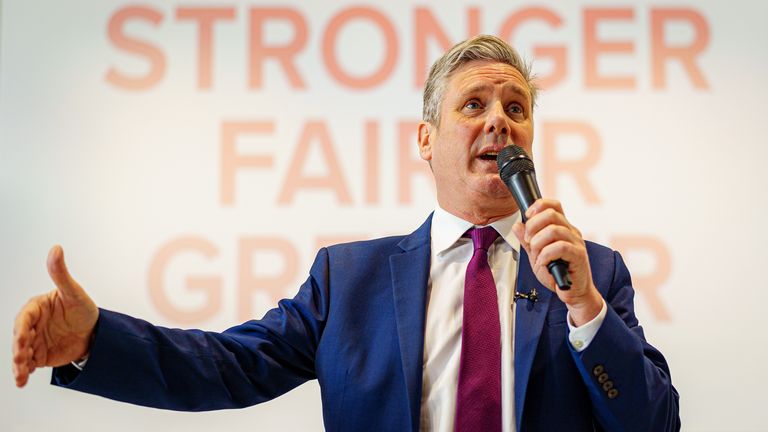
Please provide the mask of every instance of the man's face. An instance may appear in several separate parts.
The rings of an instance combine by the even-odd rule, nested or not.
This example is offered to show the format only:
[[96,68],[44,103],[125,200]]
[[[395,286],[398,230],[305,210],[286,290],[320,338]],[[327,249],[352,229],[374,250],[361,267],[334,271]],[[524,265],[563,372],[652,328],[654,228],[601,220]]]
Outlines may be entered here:
[[436,184],[438,201],[443,208],[453,213],[476,212],[485,210],[510,212],[516,209],[510,193],[498,176],[496,156],[503,147],[513,144],[521,147],[531,154],[533,135],[533,123],[530,91],[521,73],[511,66],[501,63],[482,61],[474,61],[462,65],[448,78],[440,110],[440,126],[424,123],[419,126],[419,145],[421,158],[431,162]]

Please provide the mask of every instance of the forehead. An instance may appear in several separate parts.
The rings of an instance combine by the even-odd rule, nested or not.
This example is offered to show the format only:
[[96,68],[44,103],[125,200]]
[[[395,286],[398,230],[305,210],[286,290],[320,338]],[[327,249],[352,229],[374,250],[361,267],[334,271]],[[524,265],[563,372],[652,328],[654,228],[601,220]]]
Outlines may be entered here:
[[505,93],[510,92],[517,93],[530,101],[531,97],[528,85],[520,71],[510,65],[501,62],[481,61],[471,61],[457,68],[448,78],[446,89],[446,97],[457,96],[480,91],[493,91],[500,90]]

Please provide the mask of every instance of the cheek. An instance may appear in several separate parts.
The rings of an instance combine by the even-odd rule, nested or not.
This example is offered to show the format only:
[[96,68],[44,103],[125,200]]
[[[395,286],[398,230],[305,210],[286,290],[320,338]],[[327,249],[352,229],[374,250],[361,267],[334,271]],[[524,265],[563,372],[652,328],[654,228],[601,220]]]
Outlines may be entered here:
[[532,150],[533,136],[534,136],[532,128],[521,128],[513,138],[514,144],[519,146],[525,149],[530,155]]
[[431,149],[435,160],[441,160],[441,163],[452,164],[460,163],[465,164],[471,161],[471,155],[475,146],[475,142],[482,138],[482,124],[476,124],[472,122],[457,120],[454,124],[455,127],[445,128],[441,131],[439,142]]

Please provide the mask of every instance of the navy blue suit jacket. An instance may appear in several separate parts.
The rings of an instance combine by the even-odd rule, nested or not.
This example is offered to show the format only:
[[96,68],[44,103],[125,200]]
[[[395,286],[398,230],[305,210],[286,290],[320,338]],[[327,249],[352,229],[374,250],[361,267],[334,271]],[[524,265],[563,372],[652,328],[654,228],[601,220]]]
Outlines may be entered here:
[[[320,382],[325,429],[332,431],[388,430],[397,431],[418,430],[422,382],[425,312],[430,261],[430,218],[412,234],[332,246],[319,251],[308,278],[294,298],[283,300],[260,320],[253,320],[220,333],[162,328],[122,314],[101,309],[88,364],[83,372],[76,373],[71,366],[54,369],[53,383],[131,403],[175,410],[208,410],[244,407],[274,398],[313,378]],[[515,413],[518,431],[593,430],[662,431],[679,429],[678,394],[671,384],[668,367],[661,353],[646,342],[633,310],[633,293],[629,274],[618,253],[588,242],[588,249],[594,282],[608,304],[608,314],[589,348],[578,354],[567,340],[566,307],[555,295],[539,284],[532,272],[525,253],[521,253],[517,289],[524,293],[535,287],[539,293],[538,302],[519,301],[515,320]]]

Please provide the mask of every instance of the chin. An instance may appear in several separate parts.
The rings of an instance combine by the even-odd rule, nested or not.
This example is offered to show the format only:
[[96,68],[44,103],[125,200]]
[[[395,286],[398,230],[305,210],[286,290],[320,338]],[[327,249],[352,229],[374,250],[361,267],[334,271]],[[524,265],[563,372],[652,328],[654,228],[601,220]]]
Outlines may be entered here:
[[493,191],[494,195],[500,195],[504,197],[512,197],[511,193],[507,187],[498,175],[494,175],[490,182],[489,188]]
[[491,191],[491,195],[496,199],[503,200],[515,201],[511,193],[506,187],[502,185],[502,187]]
[[481,183],[480,188],[483,192],[483,194],[490,197],[494,199],[513,199],[512,195],[508,188],[504,184],[498,175],[494,175],[493,177],[489,178],[485,178]]

